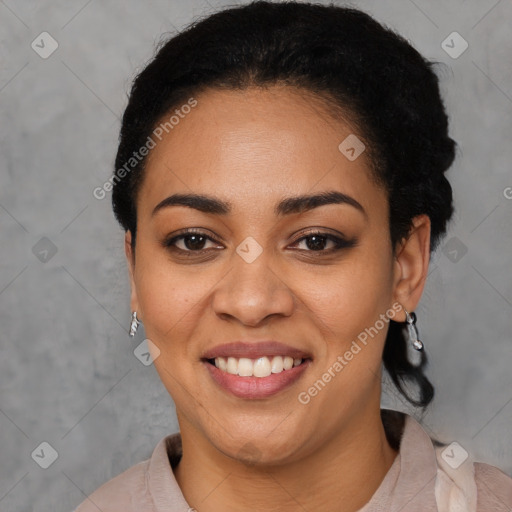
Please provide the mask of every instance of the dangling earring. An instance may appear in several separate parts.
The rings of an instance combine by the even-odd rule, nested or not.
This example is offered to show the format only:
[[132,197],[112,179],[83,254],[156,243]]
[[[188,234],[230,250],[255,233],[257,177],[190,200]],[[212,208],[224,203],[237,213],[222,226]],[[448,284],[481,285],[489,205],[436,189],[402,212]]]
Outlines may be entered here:
[[134,337],[137,331],[140,322],[137,318],[137,314],[135,310],[133,313],[132,311],[132,317],[130,325],[129,335],[130,337]]
[[415,326],[416,320],[416,316],[414,312],[410,313],[410,314],[403,308],[405,312],[406,316],[406,321],[408,329],[410,339],[414,348],[418,351],[422,351],[424,347],[423,343],[418,337],[418,331],[416,325]]

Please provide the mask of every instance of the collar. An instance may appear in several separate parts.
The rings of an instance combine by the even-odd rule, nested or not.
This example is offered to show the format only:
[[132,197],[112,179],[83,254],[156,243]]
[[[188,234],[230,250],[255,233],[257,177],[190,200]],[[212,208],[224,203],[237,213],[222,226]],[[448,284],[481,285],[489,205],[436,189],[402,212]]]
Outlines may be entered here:
[[[390,438],[391,444],[396,444],[399,448],[399,452],[396,458],[381,484],[368,503],[357,512],[416,512],[420,510],[424,512],[438,512],[435,496],[435,484],[437,473],[437,461],[434,446],[429,435],[413,417],[396,411],[382,410],[383,423],[389,427],[385,430]],[[404,425],[401,431],[396,425],[401,423]]]

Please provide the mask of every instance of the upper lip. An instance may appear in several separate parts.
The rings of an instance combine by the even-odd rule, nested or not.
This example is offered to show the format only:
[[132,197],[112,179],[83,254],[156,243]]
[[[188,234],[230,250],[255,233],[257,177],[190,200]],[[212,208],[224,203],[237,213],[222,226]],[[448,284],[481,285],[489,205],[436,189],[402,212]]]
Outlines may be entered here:
[[266,356],[287,356],[304,359],[311,358],[310,354],[302,350],[277,341],[269,340],[270,341],[249,342],[237,341],[216,346],[206,351],[203,356],[204,359],[214,359],[218,357],[230,357],[255,359]]

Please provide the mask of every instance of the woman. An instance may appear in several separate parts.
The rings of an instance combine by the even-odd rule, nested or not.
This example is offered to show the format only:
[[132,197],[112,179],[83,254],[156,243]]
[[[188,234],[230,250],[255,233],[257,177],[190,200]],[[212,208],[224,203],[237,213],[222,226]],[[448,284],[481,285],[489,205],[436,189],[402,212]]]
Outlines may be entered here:
[[162,438],[149,460],[139,463],[101,487],[79,506],[77,511],[247,511],[252,510],[439,511],[511,510],[512,479],[494,467],[473,462],[459,445],[436,446],[412,416],[380,409],[382,363],[402,394],[413,404],[425,408],[433,398],[433,387],[424,374],[426,358],[413,315],[424,289],[430,255],[440,241],[453,210],[451,188],[444,175],[454,159],[455,142],[449,137],[447,120],[433,68],[405,40],[356,9],[296,3],[256,2],[214,14],[168,41],[135,80],[123,119],[113,182],[113,211],[126,233],[125,248],[131,279],[132,336],[142,321],[156,369],[175,403],[181,433]]

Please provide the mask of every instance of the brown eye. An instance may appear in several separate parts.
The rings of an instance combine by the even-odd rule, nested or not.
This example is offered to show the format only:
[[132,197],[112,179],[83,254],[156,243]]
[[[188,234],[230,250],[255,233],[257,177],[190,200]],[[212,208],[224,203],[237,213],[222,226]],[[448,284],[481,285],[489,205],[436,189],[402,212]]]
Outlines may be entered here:
[[201,235],[193,234],[189,234],[191,235],[187,235],[180,237],[183,241],[185,248],[191,250],[202,250],[206,242],[207,238]]
[[352,247],[356,244],[356,240],[346,240],[328,233],[320,232],[312,232],[297,240],[293,245],[297,247],[299,250],[309,252],[330,253],[345,248]]
[[325,236],[311,235],[303,238],[300,243],[305,242],[307,249],[315,251],[320,251],[324,250],[328,242],[334,243],[332,240]]
[[[170,249],[185,252],[200,252],[212,248],[218,248],[219,243],[209,236],[202,232],[190,231],[174,236],[164,241],[163,246]],[[211,246],[207,246],[208,242],[212,244]]]

